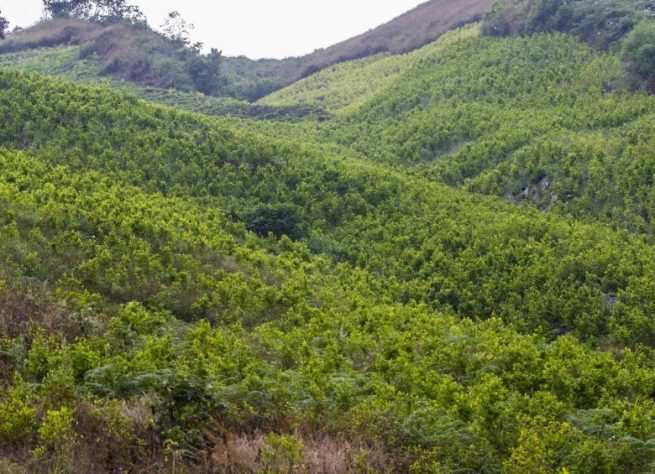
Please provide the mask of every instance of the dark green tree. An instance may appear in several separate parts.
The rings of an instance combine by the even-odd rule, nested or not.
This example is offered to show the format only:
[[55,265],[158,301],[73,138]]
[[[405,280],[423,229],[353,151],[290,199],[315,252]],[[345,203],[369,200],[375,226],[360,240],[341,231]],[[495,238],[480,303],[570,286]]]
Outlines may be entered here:
[[645,88],[651,92],[655,92],[655,22],[648,20],[638,24],[626,38],[623,44],[623,56],[628,65],[628,69],[632,77],[636,84],[642,84]]
[[9,21],[4,17],[1,14],[1,9],[0,12],[0,39],[4,39],[7,30],[9,25]]
[[277,237],[285,235],[293,239],[299,238],[303,235],[302,228],[302,217],[298,207],[287,203],[279,204],[261,204],[250,209],[245,218],[247,228],[257,234],[265,236],[271,233]]
[[44,7],[46,12],[53,17],[73,17],[106,22],[126,19],[136,23],[145,23],[145,17],[138,7],[130,4],[125,0],[43,0]]
[[210,95],[217,92],[220,86],[221,77],[220,74],[220,68],[222,60],[222,52],[212,47],[211,52],[207,55],[196,54],[189,62],[189,73],[197,90],[205,94]]

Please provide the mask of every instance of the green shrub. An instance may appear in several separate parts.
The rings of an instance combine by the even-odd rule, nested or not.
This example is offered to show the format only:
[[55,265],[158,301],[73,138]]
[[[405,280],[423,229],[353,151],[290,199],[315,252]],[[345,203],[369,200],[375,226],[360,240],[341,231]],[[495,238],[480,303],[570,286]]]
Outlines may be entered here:
[[261,448],[260,453],[264,466],[265,472],[280,474],[292,474],[302,464],[305,447],[300,437],[293,435],[280,435],[272,433],[266,436],[264,443]]
[[26,388],[20,378],[15,378],[13,386],[4,392],[0,391],[0,444],[19,444],[33,437],[36,429],[36,420],[35,416],[37,412],[32,395]]
[[651,92],[655,92],[655,21],[649,20],[638,24],[624,40],[622,49],[623,57],[628,63],[628,68],[637,84],[642,84],[645,88]]

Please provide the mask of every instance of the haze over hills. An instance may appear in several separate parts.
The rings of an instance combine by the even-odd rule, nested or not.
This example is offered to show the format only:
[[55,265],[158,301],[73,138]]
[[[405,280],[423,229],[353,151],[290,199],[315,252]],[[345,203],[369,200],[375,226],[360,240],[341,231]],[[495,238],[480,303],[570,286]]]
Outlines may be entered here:
[[[655,48],[655,23],[643,2],[598,0],[536,2],[508,0],[496,5],[480,23],[461,25],[459,19],[486,7],[477,2],[432,2],[344,46],[341,51],[375,51],[384,36],[389,51],[333,64],[252,104],[198,93],[190,65],[211,59],[135,25],[119,21],[104,26],[74,18],[53,20],[0,44],[0,298],[0,472],[327,473],[650,473],[655,465],[655,109],[649,55]],[[425,20],[429,11],[454,5],[447,32]],[[618,22],[623,26],[589,35],[587,29]],[[107,36],[122,41],[102,50]],[[241,108],[237,118],[224,107]]]

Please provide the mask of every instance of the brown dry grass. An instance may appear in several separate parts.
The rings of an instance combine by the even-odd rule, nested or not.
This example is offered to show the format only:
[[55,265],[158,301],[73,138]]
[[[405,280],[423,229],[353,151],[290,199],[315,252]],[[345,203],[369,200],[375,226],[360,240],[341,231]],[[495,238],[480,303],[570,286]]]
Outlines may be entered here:
[[94,24],[73,19],[56,19],[48,21],[44,21],[30,28],[8,35],[7,39],[0,44],[0,53],[6,53],[44,47],[50,47],[65,44],[80,44],[89,38],[88,37],[99,29],[99,25]]
[[5,288],[0,291],[0,336],[15,337],[20,335],[25,336],[28,342],[33,331],[37,327],[44,329],[47,334],[59,334],[71,340],[80,335],[82,330],[78,323],[71,321],[68,312],[48,301],[45,291],[31,289]]
[[494,0],[431,0],[400,16],[368,32],[314,53],[309,58],[310,67],[324,68],[337,62],[351,59],[355,59],[382,52],[397,54],[405,53],[421,47],[433,41],[446,32],[467,23],[480,20],[489,9]]
[[[351,440],[344,437],[326,436],[306,436],[301,438],[305,447],[302,464],[295,468],[293,472],[309,474],[387,473],[391,471],[393,461],[390,455],[380,445],[359,440]],[[214,431],[204,433],[212,446],[205,457],[204,472],[214,474],[243,474],[268,472],[261,458],[261,451],[266,441],[266,435],[262,433],[250,434],[234,434],[218,426]]]

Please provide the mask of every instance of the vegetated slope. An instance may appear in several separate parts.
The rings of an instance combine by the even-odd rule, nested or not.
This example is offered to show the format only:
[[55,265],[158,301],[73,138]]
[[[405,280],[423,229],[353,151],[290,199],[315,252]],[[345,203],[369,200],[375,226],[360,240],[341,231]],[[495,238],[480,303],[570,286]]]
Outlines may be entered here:
[[633,87],[655,92],[655,66],[652,60],[652,51],[655,46],[655,6],[651,0],[578,0],[574,1],[558,0],[546,2],[533,2],[522,0],[500,0],[485,18],[483,32],[491,36],[512,36],[557,31],[573,34],[594,47],[604,50],[612,50],[620,52]]
[[428,46],[403,55],[378,55],[363,59],[343,62],[325,69],[259,100],[260,104],[275,106],[289,106],[303,104],[324,107],[329,111],[335,113],[344,113],[364,104],[375,95],[390,85],[416,61],[458,40],[479,34],[479,25],[472,25],[462,29],[450,31]]
[[259,234],[287,235],[307,242],[311,249],[354,264],[374,275],[381,295],[403,302],[416,301],[465,316],[485,318],[499,315],[527,332],[538,331],[551,334],[574,331],[580,339],[648,343],[655,335],[654,325],[648,320],[650,286],[642,283],[652,272],[651,248],[621,234],[609,234],[606,228],[575,225],[528,210],[521,211],[500,200],[478,197],[381,168],[335,157],[318,147],[302,143],[302,136],[289,139],[275,139],[224,122],[146,106],[136,101],[122,100],[118,108],[116,95],[77,88],[4,72],[3,77],[5,126],[0,137],[1,144],[30,148],[37,157],[78,170],[99,169],[147,190],[193,199],[220,208]]
[[357,109],[341,115],[324,127],[326,140],[335,140],[373,161],[389,163],[441,182],[475,191],[497,195],[513,202],[531,204],[544,211],[550,210],[588,220],[597,220],[652,236],[655,207],[652,191],[652,125],[655,102],[651,96],[626,90],[620,58],[612,54],[596,52],[569,35],[538,35],[528,38],[506,39],[473,38],[463,39],[423,57]]
[[80,59],[80,46],[65,46],[43,47],[10,53],[0,54],[0,66],[49,76],[58,77],[85,84],[106,87],[140,97],[146,100],[171,106],[177,108],[210,115],[245,117],[263,120],[296,121],[309,118],[317,120],[326,120],[330,115],[323,108],[306,105],[275,106],[259,105],[227,97],[217,97],[195,92],[187,92],[172,88],[166,89],[144,85],[103,75],[101,61],[96,56]]
[[306,60],[310,68],[316,68],[320,69],[342,61],[356,59],[383,52],[394,54],[405,53],[421,47],[433,41],[446,32],[467,23],[474,22],[482,18],[491,5],[492,0],[461,0],[454,2],[450,0],[430,0],[383,25],[356,37],[312,54]]
[[[249,101],[254,101],[319,70],[339,62],[366,57],[382,52],[395,53],[407,52],[425,45],[449,30],[463,24],[479,20],[489,7],[491,0],[468,0],[453,2],[446,0],[431,0],[380,27],[346,41],[301,57],[278,60],[265,59],[256,61],[245,57],[221,58],[221,76],[210,86],[200,82],[206,75],[198,75],[191,72],[212,62],[212,57],[200,55],[178,42],[171,41],[143,25],[124,23],[104,25],[73,19],[59,19],[43,22],[11,36],[0,44],[0,53],[17,52],[46,46],[75,45],[81,46],[79,60],[95,54],[99,56],[100,74],[119,78],[140,84],[166,89],[172,87],[182,91],[201,91],[211,95],[226,96]],[[69,67],[76,67],[73,60]]]
[[[602,469],[618,472],[647,472],[655,459],[652,449],[655,383],[652,350],[623,346],[655,340],[652,315],[655,250],[634,237],[511,206],[496,199],[472,195],[378,166],[336,157],[314,145],[302,145],[302,137],[273,138],[231,123],[147,105],[106,92],[11,72],[0,72],[0,143],[26,150],[0,152],[1,290],[0,449],[6,461],[40,469],[201,471],[338,467],[341,472],[369,469],[423,472],[469,470],[477,472]],[[580,338],[612,344],[612,352],[595,352],[571,336],[558,337],[550,331],[574,331]],[[548,337],[520,334],[497,319],[502,316],[525,332],[538,329]],[[274,233],[265,240],[229,221],[229,215],[259,234]],[[475,323],[460,316],[490,319]]]

